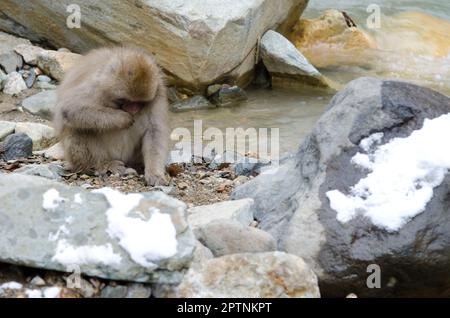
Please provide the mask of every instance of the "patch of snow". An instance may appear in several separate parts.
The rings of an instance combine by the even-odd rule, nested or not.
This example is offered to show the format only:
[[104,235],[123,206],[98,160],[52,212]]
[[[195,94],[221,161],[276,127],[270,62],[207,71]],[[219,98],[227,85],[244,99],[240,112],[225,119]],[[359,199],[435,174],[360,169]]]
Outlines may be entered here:
[[366,216],[377,226],[390,231],[397,231],[414,217],[425,210],[427,203],[433,198],[433,189],[441,184],[450,168],[450,147],[448,147],[448,137],[450,133],[450,113],[434,119],[426,119],[421,129],[415,131],[409,136],[405,138],[394,138],[386,144],[371,150],[372,141],[379,142],[383,136],[375,134],[371,136],[370,140],[359,146],[369,152],[365,154],[359,153],[352,158],[352,163],[369,170],[369,174],[355,185],[351,187],[348,196],[338,190],[333,190],[326,193],[332,209],[336,211],[338,221],[345,223],[358,215]]
[[46,287],[48,288],[44,288],[42,292],[44,298],[59,298],[60,292],[61,292],[61,288],[59,287]]
[[20,289],[24,286],[23,285],[17,282],[13,281],[5,283],[4,283],[0,285],[0,290],[10,289],[11,290],[15,290]]
[[43,195],[43,202],[42,207],[46,210],[53,210],[57,208],[61,202],[65,201],[65,199],[61,197],[60,198],[59,192],[55,189],[54,188],[47,190]]
[[80,193],[76,193],[74,196],[74,202],[78,204],[82,204],[83,202],[82,197],[81,199],[81,195]]
[[168,258],[176,254],[177,250],[176,230],[171,220],[170,215],[162,213],[157,209],[153,208],[149,211],[151,215],[149,220],[127,216],[138,205],[143,196],[139,194],[123,194],[115,190],[107,188],[92,191],[103,194],[109,202],[111,206],[106,212],[108,221],[108,233],[111,237],[119,240],[119,244],[126,250],[134,261],[144,267],[155,267],[154,261]]
[[360,146],[365,152],[369,152],[371,148],[375,145],[380,143],[381,142],[383,137],[384,137],[384,133],[380,132],[379,133],[375,133],[368,137],[362,140],[361,139]]
[[29,289],[25,290],[25,293],[28,298],[42,298],[42,292],[40,290],[36,289]]
[[121,256],[114,253],[113,249],[111,244],[99,245],[87,245],[75,247],[71,245],[64,239],[58,241],[55,254],[52,259],[66,266],[71,265],[95,264],[110,265],[112,266],[121,263]]

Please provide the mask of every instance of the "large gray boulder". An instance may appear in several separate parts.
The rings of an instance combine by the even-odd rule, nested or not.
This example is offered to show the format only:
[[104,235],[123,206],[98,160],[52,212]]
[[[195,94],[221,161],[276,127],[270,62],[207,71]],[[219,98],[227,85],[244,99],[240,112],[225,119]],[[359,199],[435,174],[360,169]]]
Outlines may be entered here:
[[277,29],[283,32],[291,28],[295,24],[306,5],[308,0],[249,0],[245,1],[233,0],[182,0],[170,1],[162,0],[128,1],[117,0],[93,2],[89,0],[80,0],[75,3],[81,8],[81,28],[67,28],[66,21],[70,14],[66,10],[73,1],[69,0],[58,1],[40,0],[24,2],[19,0],[2,0],[0,4],[1,19],[0,29],[26,37],[36,42],[44,41],[58,47],[65,47],[79,53],[83,53],[93,48],[114,43],[121,43],[139,45],[154,53],[158,61],[174,81],[200,91],[210,84],[220,80],[237,81],[238,86],[242,82],[249,82],[255,62],[258,40],[267,29]]
[[[136,200],[136,194],[126,197],[119,193],[110,193],[107,199],[104,193],[94,193],[78,187],[72,187],[40,177],[17,174],[0,174],[0,243],[0,262],[3,262],[45,269],[70,272],[79,270],[86,275],[117,280],[171,284],[178,284],[183,276],[182,272],[189,267],[195,247],[196,240],[186,221],[186,208],[185,204],[160,192],[142,193],[140,199],[129,212],[126,202]],[[168,234],[165,230],[170,220],[172,225]],[[150,225],[158,219],[160,224]],[[154,234],[161,228],[159,235]],[[170,245],[176,239],[176,245]]]
[[[363,154],[371,146],[367,137],[371,136],[372,146],[379,150],[397,137],[409,137],[412,132],[422,128],[426,118],[433,119],[450,112],[450,98],[434,91],[403,82],[378,80],[373,78],[361,78],[351,82],[340,92],[333,97],[326,111],[294,156],[272,173],[265,173],[236,189],[232,197],[239,198],[249,197],[254,199],[257,213],[254,217],[260,221],[259,227],[273,234],[282,250],[302,257],[314,270],[319,278],[322,295],[343,297],[352,292],[360,296],[450,296],[450,208],[449,204],[450,180],[448,169],[433,168],[423,176],[418,176],[405,195],[406,201],[398,201],[398,194],[394,190],[385,197],[387,208],[372,214],[366,212],[379,206],[367,207],[373,197],[372,188],[366,188],[359,197],[359,207],[353,210],[349,196],[355,196],[356,185],[368,178],[371,166],[375,161],[375,152],[367,156]],[[428,156],[429,160],[445,158],[447,124],[443,125],[427,143],[442,146]],[[416,151],[408,152],[402,162],[387,162],[387,167],[402,168],[403,164],[407,166],[419,155],[426,156],[426,149],[422,145]],[[381,270],[381,288],[367,288],[367,280],[376,266],[370,264],[378,265]],[[375,185],[380,190],[395,188],[397,184],[390,184],[391,175],[398,175],[395,169],[379,179]],[[424,204],[415,214],[397,221],[398,212],[417,202]],[[357,159],[366,158],[366,168],[350,162],[358,152]],[[429,200],[423,200],[420,193],[422,188],[430,195]],[[342,209],[353,212],[352,217],[342,218]],[[406,168],[406,175],[395,180],[401,184],[411,171]],[[339,199],[348,198],[339,202],[335,196],[340,193]],[[425,164],[418,168],[428,169],[429,165]],[[435,181],[433,190],[427,185]],[[379,217],[389,218],[389,223]]]

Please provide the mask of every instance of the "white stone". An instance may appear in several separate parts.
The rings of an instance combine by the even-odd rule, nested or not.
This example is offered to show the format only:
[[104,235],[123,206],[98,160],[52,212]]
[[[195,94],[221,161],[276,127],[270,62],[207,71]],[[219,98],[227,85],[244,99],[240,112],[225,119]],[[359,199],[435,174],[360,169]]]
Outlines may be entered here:
[[5,94],[12,95],[18,94],[23,91],[27,89],[27,86],[21,75],[17,72],[12,72],[6,76],[6,80],[5,78],[4,83],[3,91]]

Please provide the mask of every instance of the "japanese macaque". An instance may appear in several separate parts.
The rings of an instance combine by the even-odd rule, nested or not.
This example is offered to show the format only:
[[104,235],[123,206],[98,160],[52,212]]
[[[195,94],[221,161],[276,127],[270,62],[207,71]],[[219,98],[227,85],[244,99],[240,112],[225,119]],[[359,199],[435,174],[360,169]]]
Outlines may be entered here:
[[58,90],[58,96],[54,124],[58,136],[62,142],[68,169],[76,172],[104,174],[109,173],[125,174],[143,167],[146,183],[153,186],[166,183],[165,167],[168,151],[169,140],[168,105],[162,73],[152,57],[142,49],[134,48],[117,47],[98,49],[91,52],[80,60],[66,75]]

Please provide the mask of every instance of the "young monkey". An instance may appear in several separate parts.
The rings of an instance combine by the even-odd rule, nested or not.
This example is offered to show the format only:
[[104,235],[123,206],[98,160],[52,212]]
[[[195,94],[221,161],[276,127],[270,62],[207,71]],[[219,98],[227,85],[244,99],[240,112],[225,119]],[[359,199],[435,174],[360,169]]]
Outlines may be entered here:
[[165,165],[168,152],[169,137],[168,106],[166,91],[161,71],[151,56],[143,50],[135,48],[116,47],[97,49],[80,59],[79,63],[68,72],[58,90],[58,96],[54,122],[57,134],[61,140],[69,169],[78,172],[105,174],[108,172],[124,174],[131,167],[135,168],[144,166],[145,179],[148,185],[157,185],[166,183],[165,174]]

